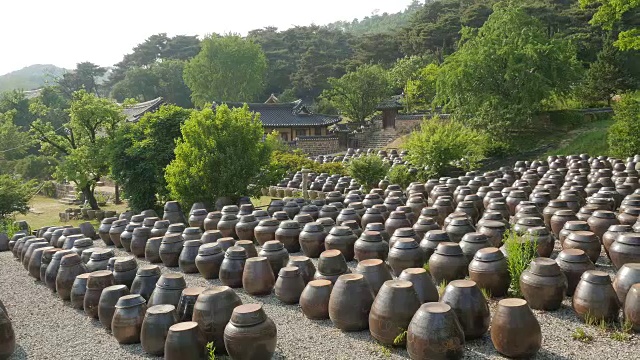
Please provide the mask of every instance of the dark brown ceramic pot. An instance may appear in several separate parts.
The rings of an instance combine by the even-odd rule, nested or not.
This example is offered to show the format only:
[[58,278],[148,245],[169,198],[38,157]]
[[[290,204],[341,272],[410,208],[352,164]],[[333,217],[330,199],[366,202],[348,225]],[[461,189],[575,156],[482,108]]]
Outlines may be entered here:
[[245,262],[247,258],[247,254],[245,248],[234,246],[225,251],[225,257],[221,265],[219,273],[219,280],[225,285],[234,288],[242,288],[242,283],[243,273]]
[[433,302],[423,304],[414,315],[411,320],[407,330],[407,350],[411,359],[420,360],[429,360],[462,359],[464,352],[464,346],[465,340],[462,328],[453,310],[450,306],[444,303]]
[[451,219],[445,230],[449,237],[450,241],[454,242],[459,243],[464,235],[471,232],[475,232],[475,229],[469,219],[464,217],[459,217]]
[[555,240],[549,230],[544,226],[537,227],[527,228],[526,235],[522,239],[536,244],[536,251],[538,256],[543,257],[549,257],[553,253],[555,242]]
[[275,233],[275,239],[283,243],[288,252],[293,253],[300,251],[300,247],[299,236],[301,232],[300,225],[297,221],[288,220],[280,223],[279,227]]
[[297,267],[302,277],[305,284],[306,285],[309,281],[313,280],[314,276],[316,272],[316,268],[310,258],[306,256],[291,256],[286,266],[293,266]]
[[403,280],[389,280],[384,282],[376,296],[371,308],[369,315],[369,327],[371,335],[378,341],[383,344],[389,346],[396,345],[404,345],[404,341],[400,344],[395,342],[395,339],[407,329],[413,315],[417,311],[421,304],[411,282]]
[[207,214],[207,216],[203,222],[204,229],[205,231],[212,230],[217,230],[217,225],[222,215],[220,211],[215,211]]
[[206,289],[203,287],[187,287],[182,291],[178,305],[176,309],[176,318],[178,322],[191,321],[193,312],[194,305],[197,300],[198,296]]
[[544,208],[543,213],[543,217],[545,225],[549,228],[551,228],[551,219],[555,212],[561,210],[571,210],[568,206],[566,201],[558,199],[555,199],[550,201],[548,205]]
[[79,310],[83,310],[84,306],[84,298],[86,291],[86,287],[88,276],[89,278],[90,273],[85,273],[77,276],[73,283],[70,294],[70,299],[72,307]]
[[149,307],[162,304],[169,304],[174,306],[177,308],[182,291],[186,288],[186,282],[182,274],[178,273],[164,273],[158,280],[155,288],[148,302]]
[[354,244],[354,257],[357,261],[361,261],[369,259],[377,259],[386,260],[388,255],[389,249],[388,243],[383,238],[380,232],[368,230],[363,232],[363,233]]
[[361,222],[361,226],[365,229],[367,225],[371,223],[384,223],[386,219],[380,211],[379,209],[375,208],[368,208],[365,213],[362,217]]
[[249,294],[256,296],[269,295],[271,292],[275,284],[275,278],[268,259],[265,257],[260,256],[247,259],[245,263],[242,282],[244,290]]
[[120,242],[125,251],[130,252],[131,252],[131,244],[133,237],[133,232],[137,228],[143,227],[141,223],[136,223],[130,222],[125,228],[125,229],[120,235]]
[[464,235],[462,239],[459,244],[469,264],[472,261],[477,251],[484,248],[491,247],[491,245],[487,236],[483,234],[476,232],[472,232]]
[[98,317],[100,322],[105,329],[111,330],[112,321],[115,310],[115,306],[118,301],[122,296],[129,295],[129,290],[126,285],[113,285],[105,288],[102,292],[100,296],[98,307]]
[[460,279],[464,279],[468,272],[468,265],[467,260],[458,244],[451,242],[443,242],[439,244],[434,253],[429,260],[429,269],[437,285],[443,282],[443,281],[447,283],[453,280]]
[[617,295],[619,303],[624,307],[627,294],[630,288],[635,284],[640,282],[640,264],[636,263],[627,263],[620,268],[616,274],[613,283],[613,287]]
[[114,265],[113,274],[116,284],[123,284],[130,288],[136,275],[138,268],[137,263],[135,257],[125,257],[123,258],[116,258]]
[[425,254],[425,258],[428,263],[430,258],[439,244],[443,242],[450,242],[449,237],[445,231],[441,230],[431,230],[426,233],[424,237],[421,241],[419,245],[421,249]]
[[166,220],[158,220],[154,223],[153,227],[150,232],[150,237],[161,237],[165,235],[168,230],[168,228],[170,224],[170,222]]
[[614,212],[605,210],[596,210],[593,214],[587,221],[589,225],[592,232],[595,233],[599,240],[601,238],[611,225],[619,224]]
[[575,221],[568,221],[564,224],[563,228],[560,232],[558,237],[561,247],[565,240],[571,232],[578,231],[590,231],[589,225],[584,221],[577,220]]
[[571,221],[577,221],[578,219],[573,211],[569,210],[557,210],[553,215],[550,220],[551,230],[556,238],[559,238],[560,232],[563,228],[566,222]]
[[151,237],[147,242],[145,248],[145,259],[151,263],[161,263],[162,261],[159,251],[163,238],[161,237]]
[[203,233],[203,234],[200,240],[204,244],[212,243],[216,242],[223,237],[220,231],[218,230],[208,230]]
[[413,229],[408,227],[406,228],[400,228],[396,229],[392,236],[390,237],[389,244],[389,248],[392,248],[397,240],[402,239],[412,239],[419,243],[421,239],[417,235]]
[[595,264],[599,257],[601,252],[601,246],[600,242],[594,233],[589,231],[574,231],[568,235],[563,244],[563,249],[579,249],[583,250],[594,264]]
[[620,233],[633,232],[632,227],[628,225],[612,225],[604,234],[601,239],[605,251],[608,257],[609,255],[609,248],[613,243]]
[[53,255],[62,250],[55,248],[51,249],[48,249],[43,252],[40,270],[40,279],[46,286],[45,278],[46,280],[46,271],[53,258]]
[[633,331],[640,332],[640,284],[634,284],[628,291],[623,310],[625,320],[631,323]]
[[274,274],[274,279],[278,274],[282,267],[286,266],[289,260],[289,254],[280,241],[276,240],[270,240],[265,243],[258,254],[258,256],[262,256],[268,259]]
[[235,242],[235,246],[242,247],[247,253],[247,258],[250,258],[258,256],[256,247],[255,246],[252,240],[239,240]]
[[216,353],[225,353],[224,338],[224,329],[232,315],[233,309],[242,304],[242,302],[236,293],[230,288],[226,286],[215,286],[202,292],[199,296],[194,307],[192,319],[198,323],[204,334],[206,343],[212,342],[216,350]]
[[10,318],[3,306],[0,309],[0,359],[9,359],[15,351],[16,345],[16,338],[14,330]]
[[145,227],[140,227],[133,230],[132,238],[130,245],[131,253],[138,257],[144,257],[145,255],[146,244],[151,234],[151,228]]
[[110,286],[115,285],[115,281],[112,272],[105,270],[101,270],[90,273],[87,282],[87,286],[83,302],[83,307],[86,314],[90,317],[97,319],[99,318],[98,312],[99,308],[99,301],[103,290]]
[[333,285],[330,280],[312,280],[307,284],[300,297],[299,304],[304,315],[308,318],[314,320],[322,320],[329,319],[328,305]]
[[175,319],[176,315],[174,306],[165,304],[166,305],[157,305],[148,308],[143,319],[140,335],[140,342],[145,352],[152,355],[161,356],[164,354],[164,347],[166,338],[170,327],[175,324]]
[[60,267],[56,277],[56,290],[61,299],[66,301],[70,300],[70,295],[72,287],[76,277],[79,275],[87,272],[86,266],[82,262],[80,258],[77,254],[67,254],[61,260]]
[[204,339],[203,332],[197,322],[183,322],[172,325],[169,329],[166,338],[164,350],[164,360],[182,360],[191,359],[195,360],[204,358],[206,343]]
[[392,276],[386,264],[380,259],[369,259],[359,262],[354,272],[363,275],[365,280],[369,286],[374,297],[376,296],[383,283],[389,280],[392,280]]
[[63,257],[70,254],[73,254],[73,251],[69,250],[60,250],[52,255],[52,258],[45,272],[45,277],[44,282],[47,287],[54,292],[56,291],[56,280],[62,258]]
[[299,242],[302,252],[307,256],[313,258],[319,257],[320,253],[325,250],[325,239],[327,235],[324,231],[324,227],[319,223],[316,222],[306,223],[303,229],[299,236]]
[[603,320],[607,322],[612,322],[617,320],[620,308],[617,295],[613,288],[610,277],[607,273],[596,270],[587,270],[582,274],[581,279],[576,288],[572,298],[572,306],[577,315],[584,320],[587,316],[599,322]]
[[481,288],[486,290],[490,293],[492,297],[500,297],[505,296],[510,285],[510,274],[508,270],[508,266],[507,261],[503,254],[498,248],[492,247],[477,250],[473,259],[468,267],[469,277],[473,281]]
[[336,226],[331,229],[330,233],[326,236],[325,240],[324,245],[327,250],[333,250],[331,249],[339,250],[344,256],[346,261],[350,261],[354,259],[354,245],[357,239],[357,238],[353,232],[349,227],[345,226]]
[[563,274],[558,265],[554,260],[547,258],[537,258],[532,260],[528,268],[521,274],[519,282],[522,293],[527,301],[533,309],[551,311],[559,309],[560,307],[568,286],[566,276]]
[[425,255],[415,240],[411,238],[399,238],[389,252],[388,258],[387,260],[392,270],[392,272],[395,276],[399,276],[404,269],[424,266],[425,262]]
[[409,228],[412,226],[410,221],[407,218],[405,213],[401,211],[392,211],[389,216],[389,217],[385,222],[385,231],[389,234],[394,234],[395,231],[400,228]]
[[477,232],[478,232],[487,236],[491,245],[495,247],[499,247],[502,245],[504,234],[507,230],[507,226],[503,222],[491,220],[489,220],[482,223],[482,225],[477,228]]
[[609,256],[614,266],[619,270],[624,264],[631,263],[640,263],[640,234],[636,233],[623,233],[618,236],[609,248]]
[[50,246],[46,246],[35,249],[30,258],[28,266],[28,270],[30,275],[37,280],[41,280],[40,277],[40,272],[42,264],[42,258],[46,250],[52,250],[56,248]]
[[182,251],[184,241],[181,234],[171,234],[167,233],[163,238],[161,244],[159,248],[159,255],[161,259],[163,264],[168,267],[179,267],[179,258]]
[[287,266],[280,269],[279,275],[275,283],[274,290],[276,297],[285,304],[294,304],[298,303],[301,294],[304,289],[305,285],[304,281],[297,267],[293,266]]
[[217,225],[217,230],[220,230],[221,234],[225,237],[232,237],[237,240],[237,235],[235,229],[236,226],[239,221],[236,215],[232,214],[224,214],[221,218]]
[[205,244],[199,247],[198,254],[195,259],[195,265],[202,276],[206,279],[218,279],[220,267],[224,259],[224,253],[217,243],[208,243],[210,244]]
[[223,237],[218,240],[217,243],[220,247],[223,252],[225,252],[231,247],[235,245],[236,241],[234,238],[230,237]]
[[333,324],[342,331],[361,331],[368,328],[368,318],[370,309],[374,299],[370,289],[363,275],[359,274],[346,274],[338,277],[331,293],[328,307],[329,311],[329,316]]
[[225,347],[231,358],[236,359],[244,359],[269,360],[275,352],[277,343],[277,331],[275,323],[265,314],[261,304],[248,304],[239,306],[234,309],[230,320],[224,330],[224,341]]
[[429,217],[420,216],[416,222],[413,226],[413,230],[415,231],[416,235],[419,239],[422,239],[426,233],[431,230],[435,230],[441,228],[434,219]]
[[640,213],[640,208],[632,207],[628,207],[623,210],[621,210],[617,217],[618,220],[620,224],[625,225],[634,225],[636,222],[638,218],[638,214]]
[[409,281],[413,284],[414,291],[417,293],[420,303],[437,302],[439,298],[439,295],[433,279],[428,271],[423,268],[408,268],[403,271],[397,279]]
[[142,296],[147,302],[152,294],[161,275],[160,268],[156,265],[142,265],[138,269],[130,290],[132,294],[138,294]]
[[463,329],[466,341],[478,338],[482,336],[487,332],[490,322],[490,311],[486,299],[474,281],[470,280],[454,280],[447,285],[441,299],[442,302],[448,304],[454,311]]
[[86,264],[87,270],[90,272],[101,270],[106,270],[107,268],[108,262],[110,258],[114,257],[114,253],[112,249],[95,249],[92,253],[89,260]]
[[[28,270],[29,262],[33,253],[36,249],[42,248],[50,246],[44,239],[45,238],[39,238],[39,240],[34,242],[30,244],[26,250],[22,252],[22,256],[21,261],[23,266],[25,270]],[[73,251],[77,253],[76,249]],[[82,253],[78,254],[80,256],[81,254]],[[89,241],[91,241],[90,238]]]
[[202,244],[200,240],[188,240],[183,243],[183,247],[181,253],[179,257],[179,264],[180,270],[184,273],[197,273],[198,271],[195,261],[200,247]]
[[561,270],[565,275],[567,279],[568,285],[566,292],[566,296],[572,296],[579,281],[583,273],[588,270],[594,270],[595,266],[584,251],[580,249],[565,249],[559,253],[556,260]]
[[499,353],[508,357],[515,358],[529,358],[534,356],[541,349],[542,337],[541,328],[535,316],[528,305],[527,301],[520,299],[509,298],[500,301],[491,321],[491,339],[494,346]]

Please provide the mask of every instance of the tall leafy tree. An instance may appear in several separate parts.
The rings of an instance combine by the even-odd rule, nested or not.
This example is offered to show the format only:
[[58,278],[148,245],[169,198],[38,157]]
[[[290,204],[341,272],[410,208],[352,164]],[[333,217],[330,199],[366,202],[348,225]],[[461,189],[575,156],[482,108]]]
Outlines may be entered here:
[[64,74],[62,78],[58,80],[58,85],[63,94],[70,98],[74,92],[82,89],[90,93],[98,95],[98,86],[97,79],[105,74],[106,69],[90,62],[77,63],[76,69],[70,72]]
[[[617,24],[622,21],[624,16],[628,14],[634,14],[636,18],[640,13],[640,0],[580,0],[580,4],[584,7],[596,4],[601,4],[591,20],[592,25],[600,26],[606,30],[614,30]],[[621,31],[618,35],[618,40],[614,43],[620,50],[640,50],[640,30],[636,21],[635,27]]]
[[267,64],[266,58],[259,45],[235,35],[220,36],[211,36],[203,40],[202,49],[198,55],[189,61],[185,67],[184,74],[185,82],[192,92],[191,96],[194,103],[199,106],[215,101],[253,101],[263,91]]
[[22,91],[15,90],[6,92],[0,94],[0,113],[12,111],[14,112],[12,116],[12,122],[17,126],[25,130],[28,129],[30,123],[34,121],[35,117],[29,111],[30,102]]
[[436,95],[436,84],[439,68],[437,64],[432,63],[419,71],[414,79],[408,80],[404,90],[404,101],[408,112],[413,112],[417,110],[424,111],[429,110]]

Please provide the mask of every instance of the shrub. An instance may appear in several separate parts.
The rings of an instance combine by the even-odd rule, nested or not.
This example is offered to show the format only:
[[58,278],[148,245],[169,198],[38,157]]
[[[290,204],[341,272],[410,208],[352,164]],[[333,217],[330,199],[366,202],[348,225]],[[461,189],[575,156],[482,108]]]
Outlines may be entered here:
[[391,184],[397,184],[404,188],[408,187],[411,182],[416,181],[417,176],[413,175],[409,172],[409,167],[405,165],[395,165],[390,168],[388,172],[387,177]]
[[367,191],[377,186],[378,182],[384,178],[387,173],[389,166],[383,162],[381,158],[375,155],[368,155],[361,157],[352,159],[348,166],[348,172],[357,182],[365,187]]
[[425,168],[429,176],[439,176],[447,166],[453,164],[465,170],[470,170],[477,167],[478,163],[484,156],[487,140],[483,133],[469,128],[454,120],[442,120],[436,118],[423,120],[419,130],[412,133],[404,146],[409,151],[408,159],[416,167]]
[[28,204],[33,194],[34,182],[31,181],[26,183],[18,179],[15,179],[8,175],[0,175],[0,219],[3,219],[12,214],[17,213],[26,214],[29,209]]
[[633,94],[626,94],[621,97],[621,101],[614,107],[615,112],[614,119],[614,124],[610,127],[609,132],[608,141],[610,152],[613,156],[623,158],[640,153],[640,91]]
[[14,167],[14,172],[19,175],[24,179],[31,179],[46,180],[51,179],[58,162],[54,157],[48,156],[30,155],[22,159],[16,161]]
[[537,241],[531,241],[528,235],[519,236],[515,231],[509,230],[504,234],[504,242],[507,254],[507,260],[511,283],[510,286],[511,295],[517,297],[523,297],[520,287],[520,277],[529,265],[531,261],[536,257],[537,251]]

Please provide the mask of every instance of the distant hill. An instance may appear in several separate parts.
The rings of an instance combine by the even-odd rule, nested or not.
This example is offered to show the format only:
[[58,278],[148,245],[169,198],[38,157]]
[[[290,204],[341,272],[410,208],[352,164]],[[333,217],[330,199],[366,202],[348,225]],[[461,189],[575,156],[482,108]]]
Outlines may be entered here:
[[0,76],[0,92],[8,91],[16,89],[31,90],[42,87],[45,83],[50,82],[64,74],[68,70],[49,64],[35,64],[13,72]]
[[[371,34],[394,32],[408,24],[412,15],[423,6],[425,1],[414,0],[406,9],[397,13],[374,13],[370,16],[365,17],[361,19],[355,19],[351,21],[338,21],[325,25],[330,29],[339,29],[356,35]],[[428,3],[434,0],[425,0]]]

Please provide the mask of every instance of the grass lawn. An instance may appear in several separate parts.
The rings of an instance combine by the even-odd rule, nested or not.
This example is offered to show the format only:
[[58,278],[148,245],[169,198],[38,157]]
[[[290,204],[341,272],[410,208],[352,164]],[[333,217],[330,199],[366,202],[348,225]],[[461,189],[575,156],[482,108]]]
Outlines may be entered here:
[[613,124],[613,120],[609,119],[590,123],[588,127],[581,128],[573,134],[570,133],[565,135],[567,139],[559,143],[558,146],[548,151],[545,155],[570,155],[586,153],[592,156],[601,155],[608,155],[608,149],[607,138],[608,128]]

